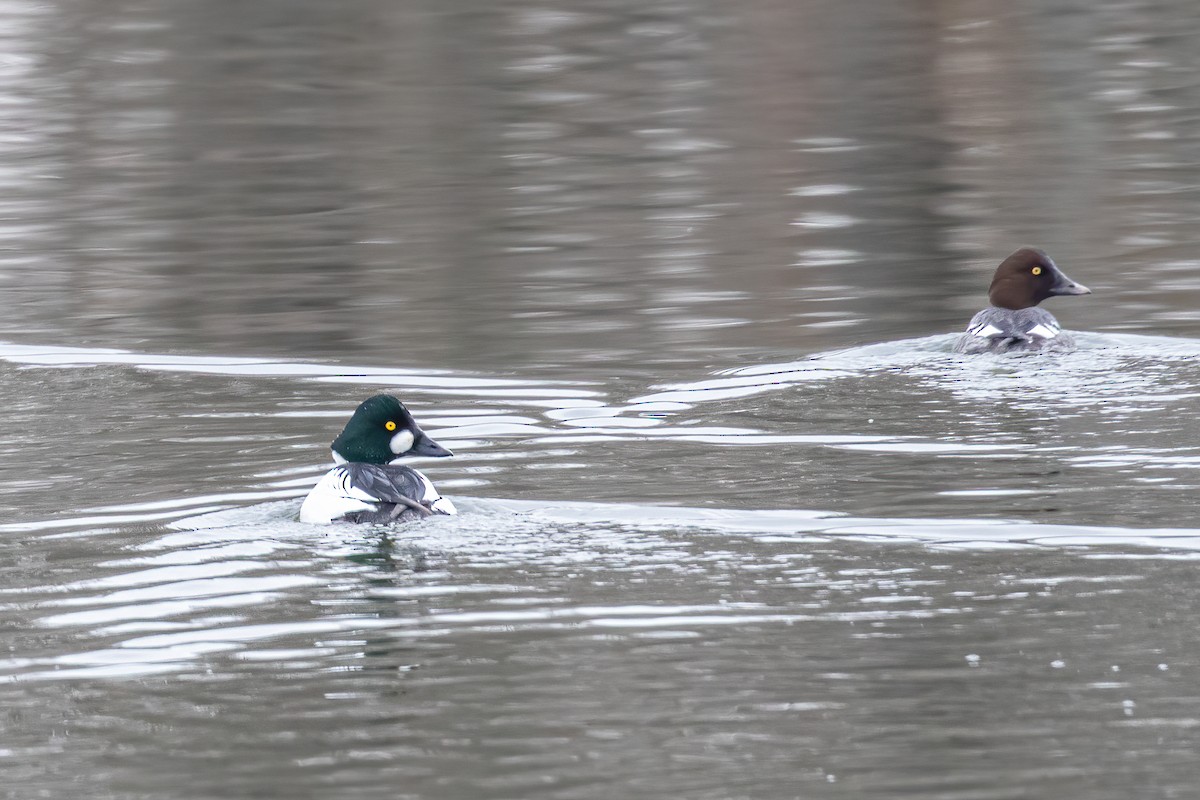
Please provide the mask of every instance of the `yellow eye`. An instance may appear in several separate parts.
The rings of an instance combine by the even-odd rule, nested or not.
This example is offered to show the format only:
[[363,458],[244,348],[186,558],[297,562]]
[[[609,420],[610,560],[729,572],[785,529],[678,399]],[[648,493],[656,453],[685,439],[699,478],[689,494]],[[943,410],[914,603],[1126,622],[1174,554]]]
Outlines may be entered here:
[[390,420],[385,423],[385,427],[389,432],[395,430],[397,426],[395,422]]
[[1036,276],[1041,274],[1042,270],[1043,269],[1039,266],[1034,266],[1031,271],[1032,271],[1032,274]]

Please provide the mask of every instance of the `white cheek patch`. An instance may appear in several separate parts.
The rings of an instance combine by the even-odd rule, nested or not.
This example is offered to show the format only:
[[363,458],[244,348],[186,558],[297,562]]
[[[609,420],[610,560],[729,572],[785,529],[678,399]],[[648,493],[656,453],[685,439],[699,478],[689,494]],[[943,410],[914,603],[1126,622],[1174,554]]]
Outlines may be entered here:
[[1039,324],[1029,329],[1027,334],[1045,339],[1050,339],[1056,337],[1060,329],[1048,327],[1047,325],[1039,323]]
[[401,455],[411,449],[415,440],[415,435],[410,431],[406,429],[397,432],[390,440],[390,448],[393,453],[397,455]]

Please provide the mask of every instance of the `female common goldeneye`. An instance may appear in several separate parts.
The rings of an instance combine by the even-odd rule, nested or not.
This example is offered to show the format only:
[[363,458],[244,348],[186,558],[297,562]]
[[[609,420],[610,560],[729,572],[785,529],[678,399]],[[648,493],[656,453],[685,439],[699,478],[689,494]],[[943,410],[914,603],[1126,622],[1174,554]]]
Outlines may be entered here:
[[1064,333],[1057,321],[1050,313],[1036,306],[1043,300],[1056,295],[1082,295],[1091,293],[1090,289],[1069,279],[1044,251],[1031,247],[1022,247],[1006,258],[996,270],[988,294],[991,307],[978,312],[955,343],[954,352],[966,353],[1038,350],[1069,352],[1075,348],[1074,338],[1068,333]]
[[429,479],[418,470],[390,462],[404,456],[446,457],[453,455],[423,432],[403,404],[393,396],[381,394],[369,398],[359,405],[331,447],[336,466],[319,481],[304,500],[299,515],[300,522],[322,524],[335,521],[368,522],[408,521],[436,514],[457,514],[454,505],[439,494]]

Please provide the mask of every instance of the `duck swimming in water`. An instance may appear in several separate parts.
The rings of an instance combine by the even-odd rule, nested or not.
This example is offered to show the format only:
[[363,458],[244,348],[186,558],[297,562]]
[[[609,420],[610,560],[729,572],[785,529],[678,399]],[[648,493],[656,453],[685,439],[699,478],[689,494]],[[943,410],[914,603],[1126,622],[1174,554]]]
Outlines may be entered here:
[[409,521],[432,515],[457,513],[451,501],[441,496],[428,478],[418,470],[391,462],[404,456],[445,457],[454,455],[422,431],[404,405],[392,395],[381,394],[369,398],[359,405],[331,447],[336,466],[315,485],[303,502],[299,516],[301,522],[319,524],[341,521],[361,523]]
[[1069,352],[1075,349],[1075,339],[1063,330],[1052,314],[1036,306],[1043,300],[1055,295],[1082,295],[1091,293],[1090,289],[1069,279],[1043,250],[1031,247],[1022,247],[1006,258],[996,270],[988,294],[991,305],[974,316],[965,332],[955,341],[954,352],[961,353],[1036,351]]

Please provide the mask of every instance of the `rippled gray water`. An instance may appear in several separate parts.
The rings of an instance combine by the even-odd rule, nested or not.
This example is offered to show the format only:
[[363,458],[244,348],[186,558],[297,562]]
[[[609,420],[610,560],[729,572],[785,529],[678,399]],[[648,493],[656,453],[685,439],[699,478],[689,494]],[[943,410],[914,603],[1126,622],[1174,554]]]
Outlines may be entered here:
[[[259,2],[247,7],[125,2],[101,10],[19,0],[0,4],[0,409],[0,796],[130,798],[814,798],[1190,798],[1200,780],[1196,562],[1200,557],[1200,240],[1200,95],[1194,3],[919,4],[616,2],[478,4]],[[329,463],[328,444],[359,400],[393,390],[457,457],[419,463],[463,513],[394,529],[298,524],[299,500]],[[1096,294],[1046,304],[1081,342],[1069,356],[965,357],[949,352],[1000,258],[1023,242],[1038,244]]]

